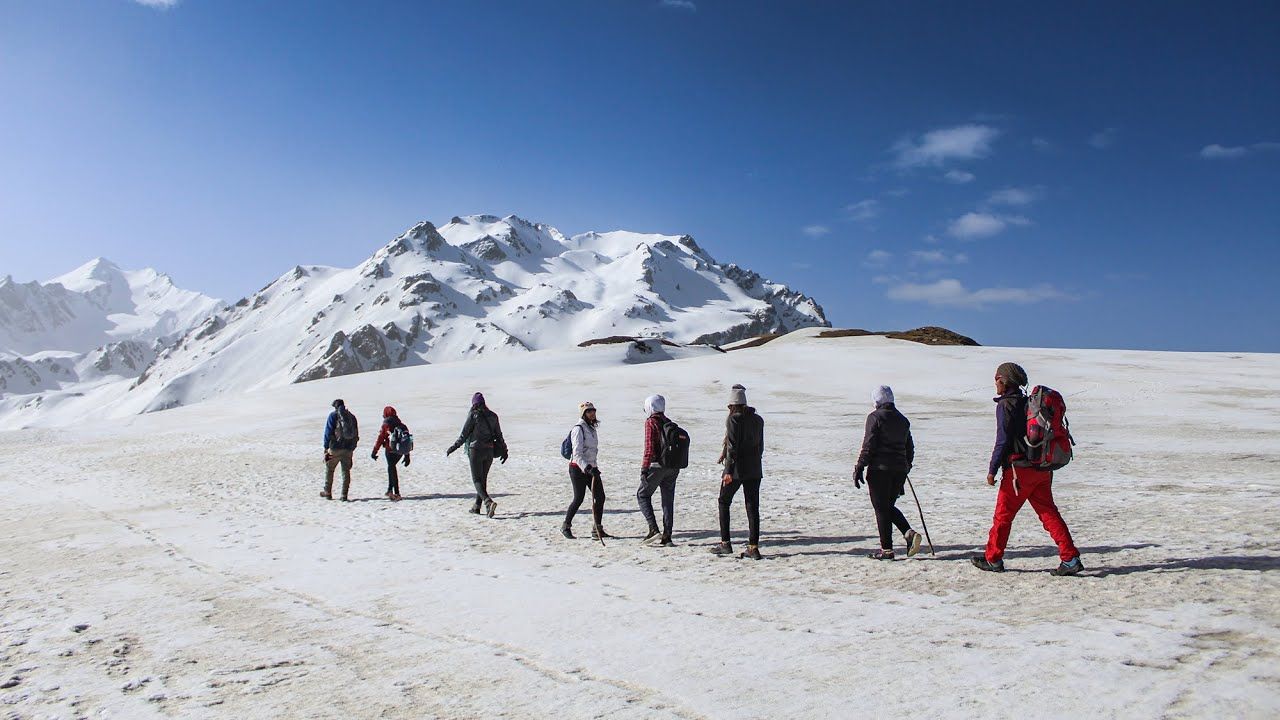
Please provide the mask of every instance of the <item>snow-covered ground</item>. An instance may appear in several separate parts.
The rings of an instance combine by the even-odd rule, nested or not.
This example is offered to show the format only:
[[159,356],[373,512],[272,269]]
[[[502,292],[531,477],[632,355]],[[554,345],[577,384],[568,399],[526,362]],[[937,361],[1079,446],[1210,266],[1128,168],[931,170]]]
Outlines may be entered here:
[[[891,717],[1276,717],[1280,702],[1280,356],[930,347],[879,338],[818,339],[803,331],[754,349],[644,364],[625,364],[626,346],[609,346],[370,373],[221,398],[192,407],[87,426],[0,433],[0,709],[10,717],[295,717],[814,718]],[[1052,578],[1056,552],[1029,508],[1015,522],[1005,575],[981,574],[967,560],[985,538],[996,492],[982,482],[993,434],[992,369],[1010,358],[1065,394],[1079,447],[1054,489],[1090,571],[1082,578]],[[873,386],[891,383],[914,428],[918,452],[914,478],[938,555],[883,564],[864,557],[876,545],[871,507],[848,477]],[[729,385],[741,381],[768,425],[761,562],[714,558],[718,448]],[[670,414],[692,432],[695,462],[679,479],[675,549],[640,548],[635,497],[644,395],[665,393]],[[609,496],[605,527],[619,537],[606,548],[557,533],[570,490],[558,447],[582,399],[600,407],[601,462]],[[513,457],[491,475],[499,513],[492,520],[466,513],[471,489],[463,457],[444,458],[474,390],[483,390],[503,421]],[[321,432],[330,399],[342,396],[364,426],[352,503],[321,501]],[[419,449],[401,481],[404,502],[384,501],[385,466],[368,458],[382,405],[391,403],[414,431]],[[735,541],[746,528],[740,499],[734,509]],[[585,536],[590,525],[585,507],[575,527]],[[901,506],[917,523],[909,494]]]

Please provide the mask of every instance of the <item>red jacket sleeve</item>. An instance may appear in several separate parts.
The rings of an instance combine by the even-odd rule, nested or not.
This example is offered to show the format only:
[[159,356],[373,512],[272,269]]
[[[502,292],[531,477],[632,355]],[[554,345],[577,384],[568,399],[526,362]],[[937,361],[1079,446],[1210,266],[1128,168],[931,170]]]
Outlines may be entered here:
[[658,462],[660,451],[660,438],[661,430],[658,418],[654,416],[650,416],[646,421],[645,426],[645,431],[644,452],[642,460],[642,469],[647,469],[652,462]]
[[390,426],[384,422],[381,427],[381,429],[374,446],[373,451],[375,454],[381,450],[384,446],[389,448],[388,441],[387,443],[390,430]]

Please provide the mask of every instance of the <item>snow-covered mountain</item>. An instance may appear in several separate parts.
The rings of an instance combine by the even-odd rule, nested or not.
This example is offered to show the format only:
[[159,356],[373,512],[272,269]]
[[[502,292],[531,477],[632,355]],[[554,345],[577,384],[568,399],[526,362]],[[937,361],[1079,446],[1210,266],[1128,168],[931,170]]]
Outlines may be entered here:
[[123,341],[151,342],[181,335],[220,307],[220,301],[195,292],[177,288],[169,277],[152,269],[123,270],[106,259],[98,258],[66,274],[45,282],[16,283],[9,275],[0,280],[0,353],[19,356],[50,351],[84,353],[111,343]]
[[[420,221],[354,268],[298,265],[251,296],[212,313],[152,272],[150,286],[100,260],[46,285],[6,283],[7,293],[27,292],[27,297],[10,305],[20,327],[53,327],[39,343],[24,334],[25,346],[45,351],[0,365],[0,421],[0,427],[49,422],[51,412],[68,419],[87,411],[121,415],[165,409],[228,393],[410,365],[525,353],[607,336],[659,337],[686,344],[722,344],[758,334],[829,325],[820,306],[811,298],[736,265],[718,263],[689,237],[627,232],[593,232],[567,237],[553,227],[517,218],[482,215],[454,218],[441,228]],[[61,339],[91,334],[124,338],[121,345],[99,345],[91,357]],[[158,298],[187,298],[185,303],[139,303],[139,285],[151,289]],[[101,367],[130,369],[113,377],[136,378],[127,383],[106,382]],[[170,342],[164,331],[185,323],[189,331]],[[90,305],[104,309],[95,317],[80,308]],[[75,384],[89,376],[92,386]]]
[[0,396],[52,391],[82,392],[84,385],[137,377],[164,347],[213,314],[222,302],[193,291],[178,289],[169,277],[151,269],[127,271],[100,257],[68,273],[46,282],[18,283],[8,276],[0,280]]
[[762,333],[829,325],[816,301],[740,267],[717,263],[689,237],[624,232],[588,233],[568,238],[552,227],[517,217],[457,216],[439,230],[429,222],[419,222],[353,269],[299,265],[255,294],[212,317],[158,357],[132,388],[131,410],[157,410],[197,401],[217,394],[403,366],[561,347],[608,335],[656,336],[684,343],[722,343]]

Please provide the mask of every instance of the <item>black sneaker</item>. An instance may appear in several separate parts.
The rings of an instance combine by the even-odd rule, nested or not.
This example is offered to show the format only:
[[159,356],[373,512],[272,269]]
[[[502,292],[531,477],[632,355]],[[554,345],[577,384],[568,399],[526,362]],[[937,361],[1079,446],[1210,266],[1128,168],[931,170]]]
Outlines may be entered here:
[[746,550],[741,557],[748,559],[759,560],[762,558],[757,545],[748,545]]
[[471,506],[468,512],[472,514],[480,514],[481,510],[481,504],[478,500],[476,503]]
[[911,529],[906,532],[907,553],[907,557],[914,557],[919,551],[921,546],[922,534]]
[[660,543],[660,530],[655,526],[651,526],[642,541],[642,544],[647,545],[655,545]]
[[872,559],[886,561],[892,561],[896,559],[894,551],[890,550],[882,550],[869,554],[868,557]]
[[660,546],[665,547],[674,547],[675,544],[670,536],[663,536],[660,542]]
[[973,565],[979,569],[984,571],[995,572],[1004,572],[1005,568],[1002,560],[992,563],[986,560],[985,555],[974,555],[971,560]]
[[486,514],[488,518],[493,518],[496,510],[497,503],[491,499],[486,501],[485,502],[485,506]]
[[611,539],[614,537],[602,528],[593,528],[591,534],[591,540],[600,540],[602,537],[606,539]]
[[714,545],[710,548],[710,552],[718,556],[731,556],[733,553],[731,542],[724,541],[726,542],[720,542]]
[[572,533],[570,525],[564,524],[561,528],[561,532],[563,536],[567,539],[575,539],[575,537]]
[[1051,570],[1051,574],[1055,576],[1073,576],[1079,574],[1084,568],[1083,564],[1078,556],[1069,562],[1062,562],[1056,569]]

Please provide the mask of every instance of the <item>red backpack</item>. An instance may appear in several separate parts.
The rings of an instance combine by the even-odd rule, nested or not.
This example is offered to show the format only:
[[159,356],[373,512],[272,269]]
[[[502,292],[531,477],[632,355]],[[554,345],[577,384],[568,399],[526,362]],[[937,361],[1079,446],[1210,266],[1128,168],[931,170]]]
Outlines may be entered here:
[[1064,467],[1072,460],[1075,441],[1071,435],[1066,417],[1065,401],[1059,392],[1045,386],[1035,386],[1027,397],[1026,416],[1025,455],[1013,461],[1013,465],[1053,471]]

